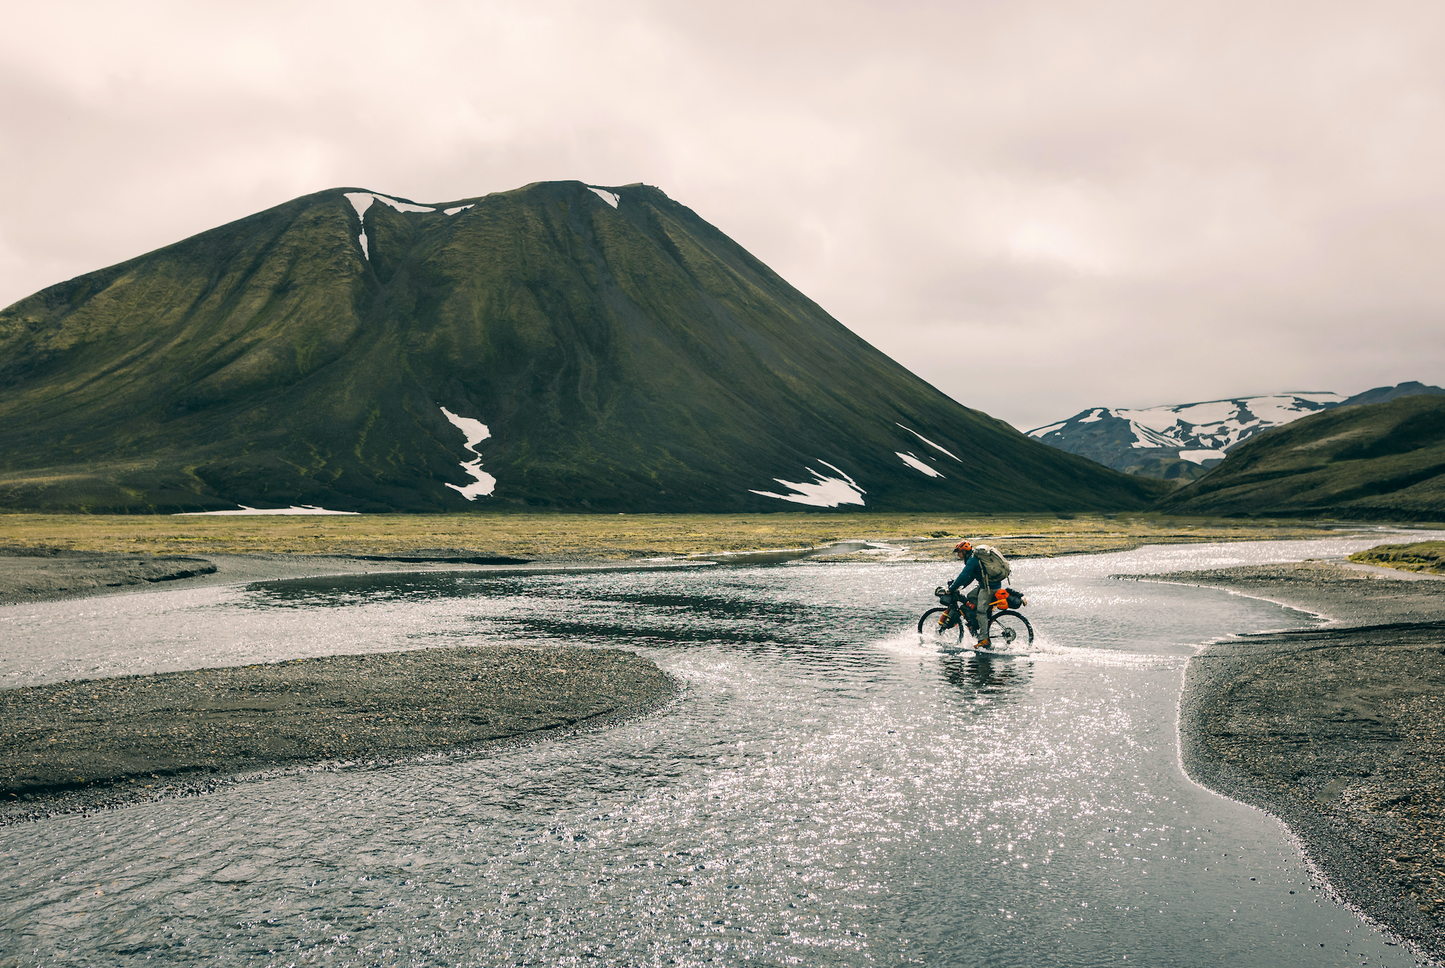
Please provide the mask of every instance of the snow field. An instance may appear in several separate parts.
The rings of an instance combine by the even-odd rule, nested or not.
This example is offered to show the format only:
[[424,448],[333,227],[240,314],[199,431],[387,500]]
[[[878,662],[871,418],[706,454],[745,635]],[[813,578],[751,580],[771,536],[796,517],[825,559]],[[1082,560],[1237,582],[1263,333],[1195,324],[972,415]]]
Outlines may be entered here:
[[777,483],[793,490],[793,495],[750,489],[751,493],[810,506],[835,507],[844,504],[866,505],[862,495],[866,492],[848,475],[832,464],[819,460],[819,463],[835,472],[839,477],[828,476],[810,467],[805,469],[815,478],[813,482],[790,482],[780,478],[773,478]]
[[620,196],[614,193],[599,188],[588,186],[589,190],[595,193],[600,198],[615,209],[619,207]]
[[898,457],[907,465],[931,477],[942,478],[942,474],[932,467],[923,462],[911,453],[895,452]]
[[316,506],[304,505],[285,508],[259,509],[243,505],[239,505],[238,509],[202,512],[185,512],[179,513],[173,516],[229,516],[252,515],[358,515],[360,512],[330,510]]
[[956,461],[963,462],[955,454],[938,444],[904,425],[897,423],[896,425],[917,437],[920,441],[952,458]]
[[476,449],[477,445],[491,436],[489,428],[479,420],[460,416],[441,406],[441,411],[448,421],[464,433],[466,449],[477,455],[473,461],[460,462],[460,466],[474,479],[472,483],[464,486],[448,483],[444,485],[455,490],[469,501],[475,501],[478,496],[491,496],[497,483],[495,477],[481,470],[482,458]]

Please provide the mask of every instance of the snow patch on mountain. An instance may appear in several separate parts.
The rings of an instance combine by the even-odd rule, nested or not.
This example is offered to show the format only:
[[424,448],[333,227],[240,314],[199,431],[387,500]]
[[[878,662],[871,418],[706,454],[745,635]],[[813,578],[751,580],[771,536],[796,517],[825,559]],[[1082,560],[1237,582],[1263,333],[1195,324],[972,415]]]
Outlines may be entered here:
[[896,423],[896,425],[912,434],[925,444],[943,453],[961,463],[963,461],[950,451],[919,433],[900,423]]
[[365,213],[374,202],[374,198],[370,193],[353,192],[345,193],[345,197],[349,200],[358,215],[361,226],[361,231],[358,237],[358,241],[365,257],[369,262],[369,247],[364,222]]
[[776,482],[796,493],[786,494],[750,489],[749,493],[811,506],[824,507],[836,507],[843,504],[866,505],[862,495],[866,493],[851,477],[832,464],[819,460],[820,464],[836,473],[838,477],[828,476],[810,467],[805,468],[815,479],[811,482],[790,482],[780,478],[773,478]]
[[907,465],[931,477],[940,478],[944,476],[938,471],[915,456],[911,453],[895,452],[898,457]]
[[349,192],[344,194],[353,206],[357,213],[359,218],[364,219],[365,213],[373,203],[375,199],[370,193],[360,192]]
[[424,206],[400,201],[380,194],[372,193],[374,198],[400,212],[427,213],[436,211],[435,207]]
[[259,509],[239,504],[238,509],[202,512],[182,512],[172,516],[229,516],[252,515],[358,515],[360,512],[330,510],[317,506],[306,505],[283,508]]
[[614,208],[618,208],[620,199],[619,195],[597,187],[588,186],[589,190],[596,194],[600,198]]
[[1299,403],[1300,399],[1307,396],[1310,401],[1319,405],[1314,409],[1327,409],[1326,404],[1341,404],[1345,399],[1341,394],[1323,394],[1280,395],[1249,398],[1248,403],[1250,412],[1263,424],[1274,426],[1286,423],[1305,415],[1315,410],[1300,411]]
[[440,407],[441,411],[448,421],[463,432],[466,440],[465,445],[466,449],[477,455],[474,460],[460,463],[461,467],[474,479],[473,483],[464,486],[448,483],[444,486],[454,489],[469,501],[475,501],[478,496],[487,496],[493,493],[497,482],[493,476],[481,470],[482,458],[476,449],[477,445],[491,436],[489,428],[479,420],[460,416],[452,412],[445,407]]
[[[361,231],[357,239],[365,257],[369,262],[369,242],[365,229],[365,213],[375,201],[379,201],[400,212],[413,212],[422,213],[435,212],[436,208],[404,202],[372,192],[348,192],[344,194],[355,210],[361,223]],[[446,214],[450,215],[465,208],[472,207],[469,205],[447,210]]]
[[470,203],[468,204],[444,209],[444,214],[448,216],[454,215],[460,212],[473,207],[476,203]]

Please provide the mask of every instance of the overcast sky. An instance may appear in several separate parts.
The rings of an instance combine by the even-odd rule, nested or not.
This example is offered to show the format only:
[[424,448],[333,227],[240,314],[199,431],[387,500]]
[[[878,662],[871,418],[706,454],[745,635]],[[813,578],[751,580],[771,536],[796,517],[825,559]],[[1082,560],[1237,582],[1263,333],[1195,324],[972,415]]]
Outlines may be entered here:
[[359,186],[428,203],[559,179],[656,185],[741,243],[850,328],[956,399],[1028,429],[1094,406],[1146,406],[1294,389],[1352,392],[1409,379],[1445,385],[1445,4],[1418,2],[926,2],[467,2],[35,3],[0,0],[0,304],[303,194],[334,186]]

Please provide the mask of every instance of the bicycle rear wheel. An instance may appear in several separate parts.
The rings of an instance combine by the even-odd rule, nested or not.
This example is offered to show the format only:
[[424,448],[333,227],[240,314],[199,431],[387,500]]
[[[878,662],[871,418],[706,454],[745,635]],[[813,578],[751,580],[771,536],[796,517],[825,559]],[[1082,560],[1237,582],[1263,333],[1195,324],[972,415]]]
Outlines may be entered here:
[[939,618],[947,612],[947,608],[934,608],[925,612],[918,622],[918,632],[926,639],[948,644],[955,644],[962,641],[965,625],[961,618],[956,627],[945,629],[939,625]]
[[1025,647],[1033,643],[1034,633],[1029,621],[1018,612],[1007,610],[993,613],[989,634],[991,648],[998,651],[1006,652]]

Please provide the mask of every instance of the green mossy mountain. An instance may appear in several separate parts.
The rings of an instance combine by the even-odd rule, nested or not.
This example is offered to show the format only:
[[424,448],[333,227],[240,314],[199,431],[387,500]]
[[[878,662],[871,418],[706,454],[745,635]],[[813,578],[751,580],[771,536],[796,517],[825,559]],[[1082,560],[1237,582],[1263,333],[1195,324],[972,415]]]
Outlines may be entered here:
[[1327,410],[1261,434],[1236,446],[1224,461],[1200,479],[1163,498],[1154,509],[1171,514],[1222,516],[1323,517],[1365,520],[1412,521],[1445,521],[1445,396],[1407,396],[1390,402]]
[[[1001,421],[961,406],[868,345],[718,230],[656,188],[630,184],[600,193],[579,182],[553,182],[427,208],[353,188],[311,194],[120,264],[51,287],[0,311],[0,508],[105,512],[154,512],[318,504],[335,510],[428,512],[490,508],[641,512],[797,510],[797,504],[753,492],[795,493],[775,479],[819,485],[876,510],[1040,511],[1139,508],[1158,497],[1162,488],[1035,442]],[[474,480],[461,465],[478,457],[496,489],[470,502],[459,490]],[[491,431],[474,451],[443,409]]]

